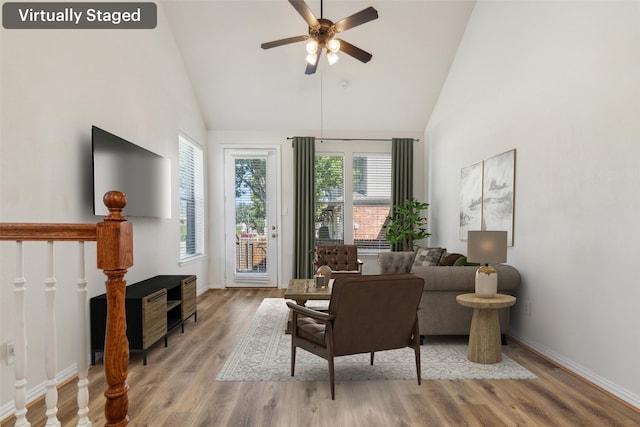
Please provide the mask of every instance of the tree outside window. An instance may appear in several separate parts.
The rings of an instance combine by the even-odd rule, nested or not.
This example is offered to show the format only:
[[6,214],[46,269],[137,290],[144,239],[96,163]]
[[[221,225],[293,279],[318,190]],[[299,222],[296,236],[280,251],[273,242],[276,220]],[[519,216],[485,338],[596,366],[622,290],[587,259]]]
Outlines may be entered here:
[[[373,251],[388,250],[390,245],[384,238],[384,224],[391,208],[391,153],[341,153],[339,154],[320,154],[316,156],[315,173],[315,223],[317,243],[356,244],[360,249]],[[345,165],[349,162],[350,180],[345,180]],[[347,228],[345,216],[353,219]]]

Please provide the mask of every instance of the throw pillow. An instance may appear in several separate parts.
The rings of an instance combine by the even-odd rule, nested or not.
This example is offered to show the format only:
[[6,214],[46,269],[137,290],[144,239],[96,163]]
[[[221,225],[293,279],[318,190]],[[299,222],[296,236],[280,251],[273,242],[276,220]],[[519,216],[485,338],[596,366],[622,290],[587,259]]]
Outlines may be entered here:
[[481,264],[477,263],[469,263],[466,256],[461,256],[454,262],[453,266],[478,266]]
[[412,268],[412,272],[414,267],[437,266],[442,256],[446,249],[442,248],[425,248],[419,247],[416,252]]
[[439,263],[440,266],[453,266],[456,260],[457,260],[464,255],[456,253],[455,253],[451,253],[449,254],[445,254],[442,258]]

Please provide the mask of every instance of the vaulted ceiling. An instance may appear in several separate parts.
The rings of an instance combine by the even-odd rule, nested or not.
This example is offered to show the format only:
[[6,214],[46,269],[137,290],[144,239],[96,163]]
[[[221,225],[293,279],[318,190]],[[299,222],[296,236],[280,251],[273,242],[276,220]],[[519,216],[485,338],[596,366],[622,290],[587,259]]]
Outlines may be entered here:
[[[231,1],[210,0],[206,1],[164,1],[165,10],[201,108],[207,128],[213,130],[319,130],[382,132],[391,131],[422,132],[440,93],[475,2],[462,0],[401,0],[355,1],[324,0],[322,16],[335,22],[372,5],[379,13],[378,19],[341,33],[341,38],[373,54],[373,60],[364,64],[342,53],[337,64],[329,66],[324,56],[320,58],[317,73],[305,76],[305,43],[297,43],[266,50],[260,48],[261,43],[308,33],[308,25],[287,0]],[[320,0],[306,0],[316,17],[320,17]]]

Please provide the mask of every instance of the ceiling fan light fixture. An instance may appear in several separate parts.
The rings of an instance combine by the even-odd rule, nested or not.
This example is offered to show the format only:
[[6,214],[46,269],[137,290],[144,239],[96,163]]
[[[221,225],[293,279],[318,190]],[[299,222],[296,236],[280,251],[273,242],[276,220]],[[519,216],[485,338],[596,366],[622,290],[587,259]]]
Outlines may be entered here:
[[312,55],[316,53],[318,49],[318,42],[314,39],[310,39],[306,44],[305,48],[306,48],[307,53]]
[[330,39],[327,45],[328,50],[334,54],[340,50],[340,41],[336,39]]
[[326,49],[328,62],[332,65],[339,60],[338,51],[342,52],[363,63],[369,62],[373,58],[371,54],[341,39],[333,39],[333,37],[350,29],[378,19],[378,11],[371,6],[338,21],[334,22],[323,17],[323,1],[320,0],[320,18],[316,17],[305,0],[288,0],[290,4],[303,18],[308,26],[308,33],[260,44],[262,49],[269,49],[281,46],[304,41],[307,55],[305,59],[308,64],[305,70],[305,74],[310,75],[316,72],[318,59],[322,54],[323,49]]
[[306,62],[311,65],[315,65],[317,61],[318,55],[314,53],[309,53],[305,58]]
[[337,54],[331,51],[330,51],[328,52],[327,53],[327,59],[330,65],[334,65],[338,60],[339,58]]

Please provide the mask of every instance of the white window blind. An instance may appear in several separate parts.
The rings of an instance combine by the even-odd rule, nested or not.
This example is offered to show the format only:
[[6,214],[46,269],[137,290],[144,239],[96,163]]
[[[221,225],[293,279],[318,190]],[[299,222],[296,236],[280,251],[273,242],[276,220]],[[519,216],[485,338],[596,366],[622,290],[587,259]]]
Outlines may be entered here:
[[180,259],[184,260],[194,257],[204,255],[204,167],[203,150],[196,144],[183,136],[179,136],[179,158],[180,230]]
[[391,154],[377,153],[372,154],[362,153],[353,155],[353,240],[359,249],[372,250],[387,250],[391,247],[384,237],[385,233],[382,227],[390,213],[391,203]]

